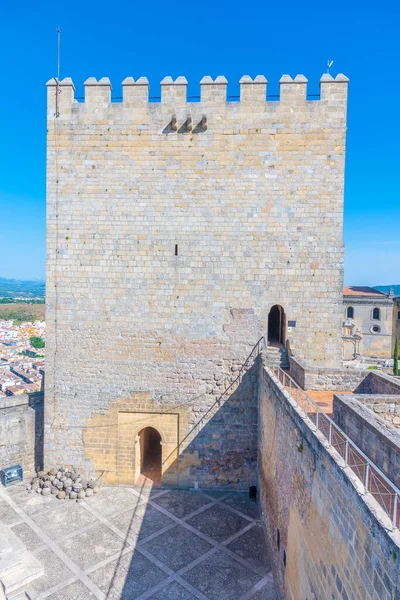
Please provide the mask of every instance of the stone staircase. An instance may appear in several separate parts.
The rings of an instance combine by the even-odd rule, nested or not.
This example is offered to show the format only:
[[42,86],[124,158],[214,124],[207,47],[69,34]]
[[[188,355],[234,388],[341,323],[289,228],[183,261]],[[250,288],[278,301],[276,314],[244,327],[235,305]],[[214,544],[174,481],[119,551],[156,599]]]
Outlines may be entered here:
[[283,347],[280,347],[268,345],[266,349],[267,357],[267,364],[274,366],[279,366],[283,369],[289,369],[290,367],[289,359],[287,350]]
[[0,523],[0,600],[26,600],[31,597],[25,591],[27,585],[44,574],[44,568],[31,552],[27,551],[26,547],[10,528],[5,525]]

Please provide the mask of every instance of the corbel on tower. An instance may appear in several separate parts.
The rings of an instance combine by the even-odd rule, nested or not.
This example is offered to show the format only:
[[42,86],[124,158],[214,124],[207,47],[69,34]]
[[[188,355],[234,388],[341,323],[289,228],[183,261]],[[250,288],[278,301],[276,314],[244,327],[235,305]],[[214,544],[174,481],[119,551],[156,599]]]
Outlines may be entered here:
[[140,77],[136,82],[132,77],[128,77],[123,80],[122,84],[123,92],[123,102],[126,104],[136,104],[134,105],[144,104],[148,102],[149,90],[149,83],[147,77]]
[[188,83],[185,77],[179,76],[174,82],[171,76],[167,76],[160,82],[161,88],[161,102],[174,108],[177,107],[186,105],[187,95],[187,87]]
[[306,104],[307,88],[308,79],[303,75],[299,74],[293,79],[288,75],[283,75],[280,80],[280,101],[282,104],[295,105]]
[[262,75],[257,75],[254,81],[250,76],[246,75],[240,79],[240,102],[247,104],[261,104],[266,102],[267,84],[267,79]]
[[219,104],[226,103],[227,93],[227,88],[228,80],[223,76],[218,76],[214,82],[210,76],[204,76],[200,82],[201,90],[201,102],[204,102],[212,104]]
[[107,104],[111,102],[111,89],[112,91],[111,83],[108,77],[104,77],[97,81],[95,77],[90,77],[84,82],[85,90],[85,104],[92,105]]

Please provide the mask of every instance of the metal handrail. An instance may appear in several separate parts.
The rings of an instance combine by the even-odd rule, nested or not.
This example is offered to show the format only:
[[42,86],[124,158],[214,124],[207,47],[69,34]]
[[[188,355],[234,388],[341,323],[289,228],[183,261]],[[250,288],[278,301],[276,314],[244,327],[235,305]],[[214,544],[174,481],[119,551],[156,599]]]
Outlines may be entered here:
[[[337,451],[347,465],[360,480],[366,490],[373,496],[388,515],[394,527],[398,529],[400,516],[399,506],[400,498],[400,490],[369,458],[348,436],[289,375],[278,366],[266,365],[266,369],[276,378],[280,386],[288,388],[291,397],[299,408],[304,411],[306,415],[316,427],[316,431],[320,431],[327,441],[329,445]],[[301,406],[301,395],[303,395],[305,407]],[[312,406],[315,412],[309,412]],[[315,414],[315,420],[311,417]],[[292,394],[295,389],[295,396]]]

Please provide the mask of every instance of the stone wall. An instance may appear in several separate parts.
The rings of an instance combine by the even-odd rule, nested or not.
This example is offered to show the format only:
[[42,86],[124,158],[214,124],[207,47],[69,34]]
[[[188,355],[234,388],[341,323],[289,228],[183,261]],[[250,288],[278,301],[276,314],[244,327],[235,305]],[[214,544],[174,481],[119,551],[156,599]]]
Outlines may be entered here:
[[366,376],[367,371],[361,370],[356,370],[340,368],[333,368],[329,369],[323,368],[315,368],[306,361],[300,359],[296,356],[291,355],[289,359],[290,361],[290,374],[302,389],[307,390],[324,390],[351,391],[360,384]]
[[269,544],[272,549],[271,556],[276,581],[281,597],[290,600],[341,598],[393,600],[400,589],[400,535],[397,529],[393,530],[389,520],[383,511],[366,491],[351,469],[345,467],[337,452],[331,448],[320,433],[314,435],[309,419],[304,417],[286,391],[262,368],[260,379],[259,481],[263,520]]
[[31,472],[36,468],[41,468],[43,463],[43,392],[34,394],[13,396],[0,399],[0,470],[4,467],[20,463],[26,472]]
[[[221,389],[267,331],[268,313],[275,303],[283,306],[298,352],[316,363],[331,367],[340,361],[343,259],[342,227],[347,78],[323,75],[320,100],[306,101],[306,78],[281,78],[279,102],[266,102],[266,81],[262,78],[241,80],[241,102],[226,102],[226,79],[202,80],[200,102],[186,102],[186,79],[162,81],[161,102],[148,102],[148,80],[124,80],[122,102],[110,102],[111,85],[108,79],[85,81],[85,102],[75,102],[72,80],[61,82],[58,95],[54,79],[48,85],[46,350],[46,464],[67,462],[88,470],[99,467],[92,450],[85,452],[84,430],[136,394],[150,394],[151,412],[175,411],[181,406],[188,426],[183,436],[211,409]],[[251,438],[254,424],[240,408],[235,416]],[[246,446],[231,444],[231,463],[239,464]],[[133,400],[128,410],[137,413]],[[204,460],[205,447],[198,460]],[[241,401],[246,405],[247,391]]]
[[[381,418],[383,413],[376,415],[371,409],[371,396],[335,395],[333,405],[334,420],[338,425],[353,441],[387,476],[395,484],[400,488],[400,432]],[[384,404],[385,398],[374,397],[377,403]],[[398,400],[400,409],[400,396]]]
[[400,378],[396,378],[382,373],[378,373],[371,371],[366,376],[354,390],[354,393],[361,394],[388,395],[400,395]]
[[361,395],[357,394],[356,398],[368,407],[371,411],[375,413],[381,418],[396,428],[400,428],[400,396],[370,395]]

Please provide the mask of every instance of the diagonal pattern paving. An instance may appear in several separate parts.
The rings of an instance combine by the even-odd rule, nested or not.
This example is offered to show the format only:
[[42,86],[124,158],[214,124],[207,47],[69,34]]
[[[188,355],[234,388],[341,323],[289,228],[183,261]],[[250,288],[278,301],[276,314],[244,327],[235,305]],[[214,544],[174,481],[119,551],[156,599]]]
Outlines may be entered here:
[[146,600],[248,600],[253,599],[276,600],[276,594],[256,505],[247,499],[247,494],[201,492],[125,487],[104,487],[97,496],[79,504],[27,494],[22,485],[8,489],[0,488],[0,515],[44,565],[46,575],[31,584],[28,590],[33,600],[92,600]]

